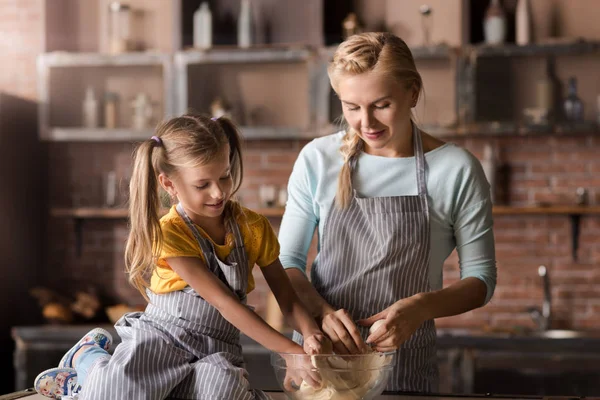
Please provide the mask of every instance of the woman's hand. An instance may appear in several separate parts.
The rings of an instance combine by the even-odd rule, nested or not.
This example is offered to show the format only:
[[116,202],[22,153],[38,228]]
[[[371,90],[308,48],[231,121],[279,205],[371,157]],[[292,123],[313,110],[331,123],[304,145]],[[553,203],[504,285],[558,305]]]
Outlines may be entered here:
[[309,334],[303,336],[304,344],[304,352],[309,355],[322,354],[331,354],[333,351],[333,347],[332,343],[329,338],[319,331],[315,333]]
[[373,350],[382,352],[393,351],[398,349],[405,341],[409,339],[425,320],[423,316],[425,313],[418,300],[414,297],[404,299],[400,300],[384,310],[368,318],[357,321],[359,325],[370,326],[379,320],[383,321],[369,336],[366,341],[370,345]]
[[352,320],[350,314],[343,308],[338,310],[325,313],[321,320],[322,330],[329,338],[333,344],[333,349],[336,354],[362,354],[367,350],[367,346],[363,340],[358,329]]

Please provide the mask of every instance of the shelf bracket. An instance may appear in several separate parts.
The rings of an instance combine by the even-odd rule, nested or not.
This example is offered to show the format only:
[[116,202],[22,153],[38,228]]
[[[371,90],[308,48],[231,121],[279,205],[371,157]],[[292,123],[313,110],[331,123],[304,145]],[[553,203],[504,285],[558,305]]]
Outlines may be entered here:
[[573,261],[577,261],[578,257],[579,240],[580,232],[580,226],[581,214],[569,214],[569,216],[571,223],[572,257]]

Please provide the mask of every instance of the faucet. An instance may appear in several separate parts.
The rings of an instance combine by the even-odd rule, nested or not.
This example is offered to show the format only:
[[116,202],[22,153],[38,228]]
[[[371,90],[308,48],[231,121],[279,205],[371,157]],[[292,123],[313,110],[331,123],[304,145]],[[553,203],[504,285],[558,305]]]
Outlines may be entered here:
[[542,278],[543,282],[544,297],[541,311],[538,307],[533,307],[526,309],[536,323],[538,330],[545,331],[549,329],[551,322],[551,300],[550,281],[548,271],[545,265],[541,265],[538,269],[538,275]]

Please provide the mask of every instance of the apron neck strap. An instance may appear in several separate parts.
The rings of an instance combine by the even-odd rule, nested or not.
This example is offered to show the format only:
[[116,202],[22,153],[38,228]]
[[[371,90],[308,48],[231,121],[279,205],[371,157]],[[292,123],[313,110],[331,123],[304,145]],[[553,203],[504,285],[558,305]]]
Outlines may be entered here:
[[416,169],[418,189],[419,195],[426,195],[427,191],[425,173],[426,167],[424,154],[421,133],[420,129],[412,122],[413,134],[413,141],[414,153],[416,161]]

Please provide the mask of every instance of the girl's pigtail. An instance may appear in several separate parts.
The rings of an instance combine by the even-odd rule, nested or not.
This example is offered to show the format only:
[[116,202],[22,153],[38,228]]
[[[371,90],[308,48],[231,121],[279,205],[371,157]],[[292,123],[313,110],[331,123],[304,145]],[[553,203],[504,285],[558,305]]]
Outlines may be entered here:
[[159,220],[160,198],[158,189],[159,185],[152,158],[153,152],[164,151],[162,140],[155,136],[151,139],[145,141],[139,145],[134,154],[133,169],[130,185],[129,212],[130,220],[130,230],[125,251],[125,264],[129,282],[133,286],[148,300],[146,293],[148,282],[147,278],[158,258],[162,247],[163,238]]

